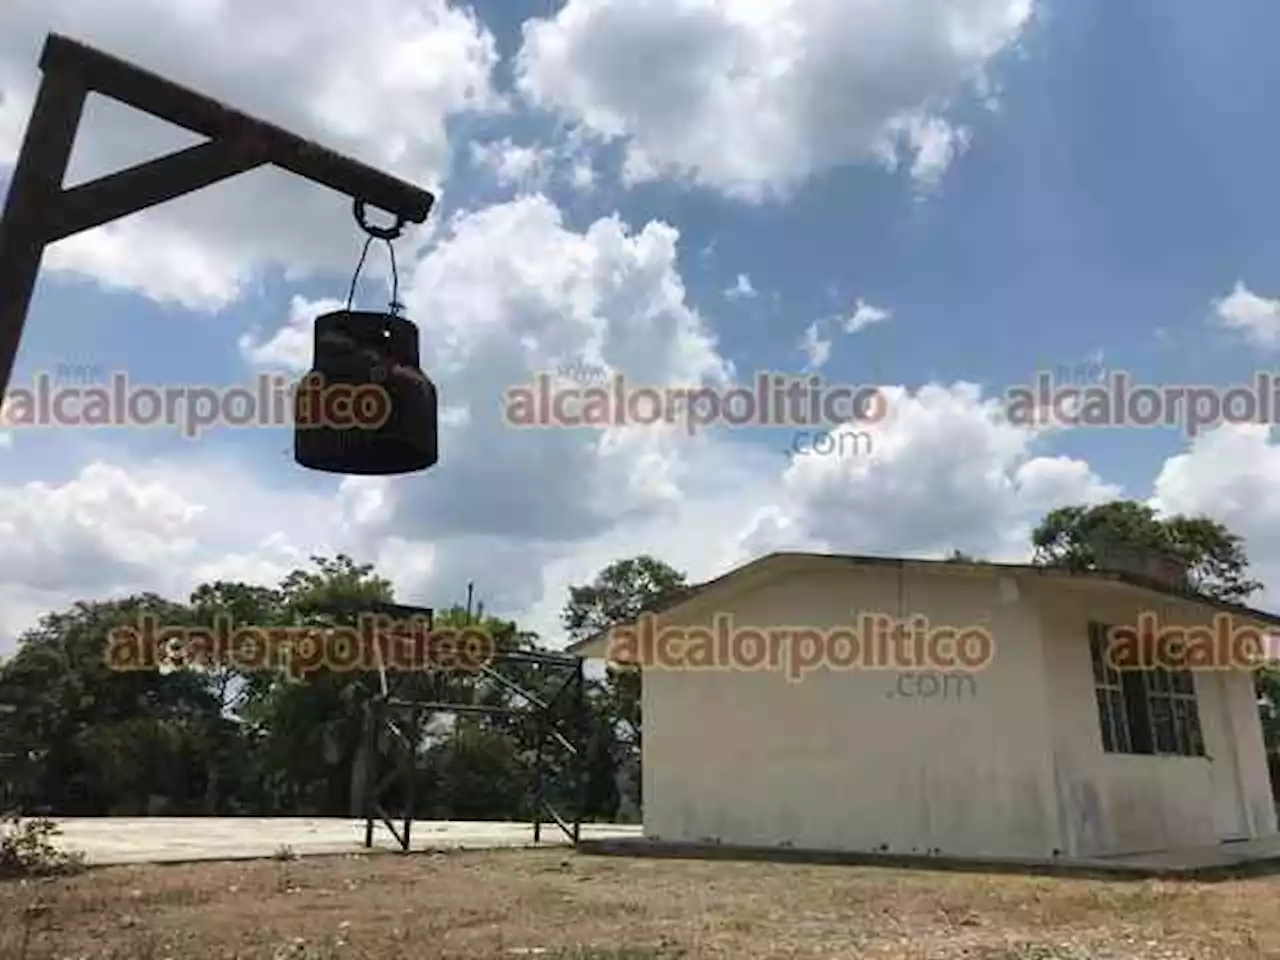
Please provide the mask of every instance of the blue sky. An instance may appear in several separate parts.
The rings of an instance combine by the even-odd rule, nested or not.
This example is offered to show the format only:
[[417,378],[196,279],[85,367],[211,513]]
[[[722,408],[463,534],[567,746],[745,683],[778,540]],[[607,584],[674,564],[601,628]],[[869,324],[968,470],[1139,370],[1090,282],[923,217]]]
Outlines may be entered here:
[[[447,429],[440,467],[400,481],[341,481],[292,466],[288,431],[220,430],[193,444],[163,430],[14,432],[0,452],[0,520],[17,533],[0,551],[0,637],[67,599],[144,588],[180,593],[208,574],[271,579],[317,549],[343,549],[385,567],[403,594],[439,604],[477,577],[492,606],[551,630],[565,590],[610,560],[649,548],[699,577],[776,547],[929,554],[957,547],[992,556],[1018,556],[1036,519],[1052,506],[1125,494],[1173,511],[1210,512],[1245,536],[1264,580],[1280,569],[1280,500],[1266,481],[1280,462],[1267,429],[1226,428],[1192,446],[1176,430],[1066,430],[1032,436],[991,419],[1000,391],[1045,369],[1091,362],[1150,383],[1246,383],[1280,346],[1280,239],[1271,108],[1279,67],[1269,49],[1280,11],[1265,4],[941,0],[896,6],[811,0],[789,6],[600,0],[449,5],[440,0],[377,0],[362,22],[345,12],[333,24],[285,23],[242,3],[190,17],[123,2],[119,16],[80,16],[73,3],[20,0],[0,21],[0,179],[8,176],[30,100],[40,39],[50,28],[70,33],[439,190],[430,229],[398,245],[402,281],[428,366],[457,422]],[[135,381],[232,385],[268,368],[296,371],[316,304],[344,296],[361,242],[343,198],[289,178],[252,176],[50,250],[14,383],[69,362],[127,371]],[[513,435],[496,417],[503,385],[540,367],[598,351],[614,369],[647,381],[748,379],[757,369],[803,372],[807,329],[832,346],[819,372],[829,381],[888,385],[897,413],[867,457],[788,459],[778,430],[698,437]],[[122,111],[100,110],[84,125],[76,168],[98,174],[179,144]],[[898,141],[895,166],[875,144],[904,122],[934,138]],[[386,299],[376,246],[362,302]],[[885,318],[846,333],[859,302]],[[331,74],[317,73],[315,50],[342,48]],[[248,30],[264,38],[265,57],[237,41]],[[751,296],[725,294],[747,277]],[[639,155],[652,169],[628,177]]]

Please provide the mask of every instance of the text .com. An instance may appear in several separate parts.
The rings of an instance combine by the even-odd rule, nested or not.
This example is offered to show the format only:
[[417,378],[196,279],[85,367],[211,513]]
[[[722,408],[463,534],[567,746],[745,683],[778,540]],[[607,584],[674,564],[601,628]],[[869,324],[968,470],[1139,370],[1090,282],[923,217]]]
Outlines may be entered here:
[[838,430],[832,431],[796,431],[792,436],[792,441],[789,449],[783,452],[792,457],[866,457],[872,454],[874,443],[872,434],[866,431]]

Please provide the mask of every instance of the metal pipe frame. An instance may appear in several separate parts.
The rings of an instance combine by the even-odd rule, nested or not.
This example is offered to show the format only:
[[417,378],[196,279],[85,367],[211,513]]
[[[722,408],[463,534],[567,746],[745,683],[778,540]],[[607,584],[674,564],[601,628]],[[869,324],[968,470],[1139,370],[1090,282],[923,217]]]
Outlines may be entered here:
[[[57,34],[47,36],[39,64],[43,76],[0,216],[0,397],[5,396],[11,378],[45,247],[53,242],[193,192],[252,169],[273,165],[395,215],[401,223],[424,223],[436,200],[430,192],[332,151],[85,44]],[[202,143],[71,188],[62,187],[88,94],[97,93],[208,138]]]
[[[586,695],[585,660],[569,654],[499,648],[479,673],[525,700],[526,706],[496,706],[399,695],[384,678],[382,691],[366,702],[365,761],[371,766],[363,771],[364,794],[365,848],[372,848],[376,821],[381,821],[405,854],[411,850],[411,831],[416,812],[414,787],[417,771],[417,749],[420,732],[432,713],[518,717],[535,725],[534,812],[534,843],[541,842],[544,816],[556,824],[576,846],[579,841],[588,785],[587,752],[590,718]],[[575,809],[570,822],[545,798],[545,746],[550,738],[573,759],[575,778]],[[546,701],[494,669],[505,663],[531,664],[565,670],[569,675]],[[390,773],[375,783],[370,775],[378,757],[379,733],[386,733],[398,747]],[[569,690],[574,698],[570,737],[555,728],[552,715],[561,698]],[[398,777],[404,788],[402,815],[395,819],[383,806],[380,798]],[[429,611],[418,610],[414,615],[429,615]]]

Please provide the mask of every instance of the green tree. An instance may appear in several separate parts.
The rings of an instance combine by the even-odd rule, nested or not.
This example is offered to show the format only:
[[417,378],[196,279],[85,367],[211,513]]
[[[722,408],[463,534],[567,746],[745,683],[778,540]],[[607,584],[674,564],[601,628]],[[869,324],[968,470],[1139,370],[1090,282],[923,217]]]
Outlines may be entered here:
[[[252,681],[244,711],[269,807],[280,814],[353,816],[359,810],[366,768],[365,703],[380,688],[379,676],[367,670],[336,671],[323,666],[299,681],[282,668],[264,671]],[[378,604],[394,601],[391,582],[377,574],[371,565],[357,563],[345,554],[331,558],[312,557],[312,567],[293,571],[284,578],[273,595],[253,595],[265,604],[278,597],[277,607],[260,611],[267,624],[324,629],[355,625]]]
[[1099,546],[1109,544],[1160,550],[1187,563],[1191,586],[1207,596],[1242,603],[1262,585],[1248,576],[1248,563],[1244,540],[1211,518],[1182,516],[1160,517],[1148,504],[1123,500],[1094,505],[1062,507],[1049,513],[1031,535],[1035,562],[1079,570],[1097,569]]
[[[672,600],[689,589],[686,574],[651,556],[642,555],[609,564],[590,584],[570,587],[568,601],[562,613],[562,621],[571,639],[577,641],[600,634],[617,624],[633,621],[645,610]],[[618,770],[627,768],[634,786],[628,799],[638,810],[641,802],[639,769],[642,743],[641,676],[639,669],[609,665],[603,685],[602,700],[597,710],[604,727],[600,740],[592,744],[595,795],[603,802],[613,796],[603,780],[616,783]]]
[[22,806],[50,808],[66,814],[100,815],[115,812],[144,813],[153,797],[164,797],[170,807],[188,811],[203,793],[203,770],[207,767],[201,731],[218,706],[202,681],[181,671],[113,670],[107,662],[108,637],[116,627],[137,627],[145,614],[162,624],[186,623],[187,610],[150,593],[108,602],[75,604],[70,610],[46,615],[37,627],[20,637],[15,655],[0,668],[0,700],[18,708],[0,729],[0,752],[15,758]]
[[[320,669],[299,681],[282,662],[239,668],[213,661],[130,671],[113,670],[106,657],[111,631],[151,616],[159,627],[240,628],[351,626],[378,604],[394,601],[391,584],[372,568],[341,556],[316,558],[272,587],[225,581],[202,584],[181,604],[150,594],[103,603],[84,602],[49,616],[21,638],[15,656],[0,664],[0,703],[14,704],[14,712],[0,714],[0,787],[14,787],[21,807],[64,815],[156,812],[279,815],[359,815],[370,778],[382,779],[396,758],[390,736],[367,737],[366,706],[383,685],[378,671]],[[543,733],[544,797],[567,814],[579,800],[578,761],[550,733],[577,734],[575,671],[508,661],[482,673],[390,673],[386,679],[396,690],[416,699],[515,708],[511,714],[443,716],[408,732],[424,814],[451,817],[530,817],[537,741]],[[617,722],[624,699],[616,682],[587,688],[588,817],[611,816],[616,805]],[[538,650],[539,638],[513,622],[452,607],[439,613],[437,626],[478,626],[506,649]],[[526,708],[518,688],[552,707],[548,712]],[[392,812],[405,794],[392,789],[385,798]],[[603,588],[597,598],[613,610],[618,604]],[[643,586],[644,577],[621,579]]]
[[652,556],[642,555],[633,558],[617,561],[604,568],[590,584],[570,587],[568,602],[562,614],[562,621],[572,641],[578,641],[602,632],[617,624],[634,620],[647,608],[670,599],[687,588],[686,575]]
[[[255,739],[243,716],[245,706],[270,688],[271,678],[255,673],[246,673],[225,662],[191,669],[203,677],[217,706],[216,714],[208,717],[203,731],[209,762],[203,807],[207,815],[240,813],[262,808],[261,775],[254,762],[253,750]],[[220,621],[236,626],[275,626],[284,622],[283,597],[279,589],[228,581],[217,581],[198,586],[189,599],[190,618],[197,627],[216,628]]]

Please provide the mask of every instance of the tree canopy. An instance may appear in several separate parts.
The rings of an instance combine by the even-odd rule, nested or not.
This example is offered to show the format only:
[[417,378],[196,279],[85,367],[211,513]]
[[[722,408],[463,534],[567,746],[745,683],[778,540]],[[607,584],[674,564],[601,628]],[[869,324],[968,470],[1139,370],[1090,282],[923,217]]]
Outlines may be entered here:
[[1104,543],[1159,550],[1186,563],[1193,587],[1205,595],[1241,603],[1262,587],[1260,583],[1249,576],[1244,539],[1208,517],[1160,516],[1150,505],[1135,501],[1119,500],[1099,504],[1063,507],[1048,513],[1032,534],[1035,562],[1081,570],[1097,568],[1098,552]]
[[[351,625],[373,604],[395,602],[392,584],[374,569],[342,555],[316,558],[272,587],[224,580],[203,584],[181,601],[146,593],[108,601],[85,601],[49,614],[19,639],[15,653],[0,665],[0,702],[14,709],[0,714],[0,802],[14,802],[26,812],[87,815],[154,813],[357,816],[366,785],[357,774],[365,765],[364,706],[380,681],[371,671],[320,669],[300,680],[278,665],[249,669],[220,661],[136,670],[111,669],[106,656],[111,636],[146,617],[176,628],[209,628],[220,621],[293,630]],[[532,814],[536,729],[519,715],[436,717],[415,741],[415,788],[423,817],[466,819],[529,819]],[[1217,599],[1244,600],[1256,591],[1243,539],[1207,517],[1160,516],[1146,503],[1118,501],[1060,508],[1047,514],[1030,537],[1035,563],[1085,570],[1097,567],[1099,543],[1158,548],[1181,558],[1191,570],[1194,588]],[[639,816],[642,698],[640,671],[610,667],[587,686],[586,820]],[[571,586],[560,619],[569,642],[593,636],[688,591],[687,575],[651,555],[641,555],[612,562],[587,583]],[[544,641],[519,625],[453,604],[436,611],[437,626],[475,626],[519,649],[540,649]],[[511,686],[473,674],[452,679],[451,698],[498,706],[519,706],[523,701]],[[547,800],[571,810],[579,797],[570,757],[547,752]],[[1280,744],[1280,681],[1268,670],[1258,674],[1259,699],[1269,750]],[[507,678],[545,701],[554,700],[563,678],[524,664]],[[567,700],[558,701],[547,721],[567,729],[577,721]],[[971,563],[975,558],[956,549],[946,560]]]
[[[202,584],[181,602],[150,594],[103,602],[83,602],[49,615],[19,639],[14,655],[0,665],[0,701],[16,708],[0,717],[0,778],[12,801],[26,811],[76,815],[163,813],[356,816],[361,810],[360,752],[367,749],[363,708],[380,680],[362,664],[351,670],[319,669],[300,681],[279,664],[238,665],[226,660],[135,670],[111,669],[106,654],[114,632],[150,620],[169,629],[211,628],[220,621],[263,629],[350,626],[374,604],[395,601],[391,583],[372,568],[341,555],[315,558],[271,587],[223,580]],[[526,819],[532,816],[535,736],[532,714],[436,717],[415,745],[421,816],[463,819]],[[613,675],[591,684],[586,694],[589,713],[587,819],[616,815],[618,768],[624,752],[615,743],[616,706],[630,699],[618,692]],[[436,627],[475,627],[510,647],[536,649],[541,639],[513,622],[475,615],[458,604],[436,612]],[[526,702],[507,686],[472,675],[451,678],[455,687],[442,699],[519,707]],[[570,757],[545,751],[549,797],[561,810],[578,801]],[[551,700],[566,678],[522,664],[508,679],[544,700]],[[566,696],[547,721],[567,731],[575,720]]]

